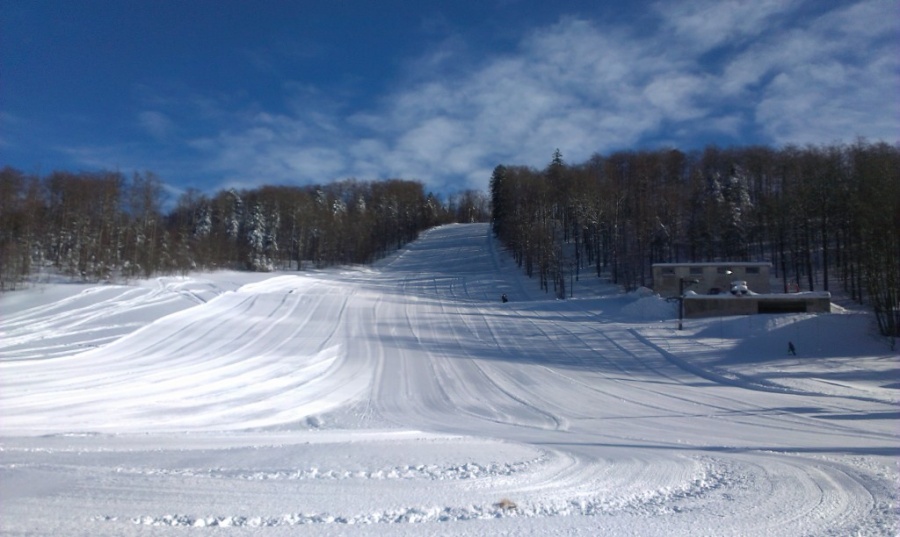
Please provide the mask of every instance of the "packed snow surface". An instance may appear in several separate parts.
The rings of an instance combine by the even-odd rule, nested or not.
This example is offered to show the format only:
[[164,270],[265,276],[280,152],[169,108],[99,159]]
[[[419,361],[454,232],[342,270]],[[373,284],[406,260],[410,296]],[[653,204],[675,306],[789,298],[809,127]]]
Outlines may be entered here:
[[[874,333],[870,314],[845,310],[823,315],[769,315],[685,321],[685,330],[677,331],[675,306],[646,290],[624,294],[592,275],[575,282],[572,299],[561,301],[539,290],[494,242],[486,225],[453,225],[434,229],[375,267],[273,274],[214,273],[117,285],[42,285],[0,296],[0,531],[5,535],[415,535],[898,535],[897,505],[900,372],[897,354]],[[787,354],[788,340],[795,344],[797,356]]]

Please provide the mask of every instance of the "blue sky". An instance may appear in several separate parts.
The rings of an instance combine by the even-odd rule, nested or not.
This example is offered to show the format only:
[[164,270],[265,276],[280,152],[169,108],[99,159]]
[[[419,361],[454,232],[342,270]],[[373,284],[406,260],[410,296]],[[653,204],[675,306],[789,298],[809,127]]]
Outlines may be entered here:
[[500,163],[545,166],[557,147],[568,162],[582,162],[597,152],[666,147],[690,150],[706,146],[852,143],[857,138],[900,142],[900,3],[896,0],[830,1],[825,0],[687,1],[640,2],[495,0],[431,2],[348,0],[297,1],[171,0],[0,0],[0,164],[43,175],[55,169],[153,171],[176,193],[190,187],[206,191],[274,184],[326,183],[338,179],[416,178],[436,193],[486,187],[492,168]]

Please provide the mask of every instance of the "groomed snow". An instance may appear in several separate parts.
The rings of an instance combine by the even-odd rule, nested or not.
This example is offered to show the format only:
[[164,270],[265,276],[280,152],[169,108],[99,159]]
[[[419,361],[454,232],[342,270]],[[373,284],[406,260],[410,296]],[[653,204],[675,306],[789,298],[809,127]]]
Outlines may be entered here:
[[[559,301],[538,290],[491,238],[486,224],[438,227],[376,267],[274,274],[214,273],[117,285],[48,284],[0,296],[0,529],[3,535],[493,535],[898,535],[899,374],[898,355],[874,333],[870,314],[839,309],[827,315],[769,315],[685,321],[685,330],[676,331],[675,306],[646,290],[624,295],[592,278],[576,283],[572,300]],[[787,355],[787,341],[795,344],[798,356]]]

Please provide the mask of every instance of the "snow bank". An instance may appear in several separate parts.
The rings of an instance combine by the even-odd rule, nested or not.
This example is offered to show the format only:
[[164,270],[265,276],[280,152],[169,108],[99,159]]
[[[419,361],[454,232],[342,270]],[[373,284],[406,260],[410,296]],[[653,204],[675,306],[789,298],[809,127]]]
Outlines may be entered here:
[[674,302],[668,302],[650,289],[642,287],[628,294],[630,302],[623,307],[621,311],[622,319],[630,321],[659,321],[670,319],[677,314],[677,307]]

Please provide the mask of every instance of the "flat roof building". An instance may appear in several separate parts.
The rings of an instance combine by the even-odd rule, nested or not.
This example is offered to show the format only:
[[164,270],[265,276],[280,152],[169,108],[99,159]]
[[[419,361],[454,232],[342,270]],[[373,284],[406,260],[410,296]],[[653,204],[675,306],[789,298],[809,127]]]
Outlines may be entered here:
[[[652,265],[653,285],[654,291],[665,297],[677,297],[681,288],[686,288],[703,295],[729,293],[732,281],[746,281],[748,289],[753,293],[767,294],[771,292],[770,275],[772,264],[767,262],[711,262],[707,263],[658,263]],[[697,279],[698,283],[682,287],[681,280],[692,281]]]
[[[681,315],[688,318],[719,316],[782,313],[826,313],[830,311],[830,292],[806,293],[772,294],[770,280],[771,262],[714,262],[710,263],[661,263],[652,265],[654,289],[659,295],[668,298],[680,296],[680,292],[686,293],[680,302],[679,327]],[[732,284],[736,281],[747,282],[743,292],[732,294]]]

